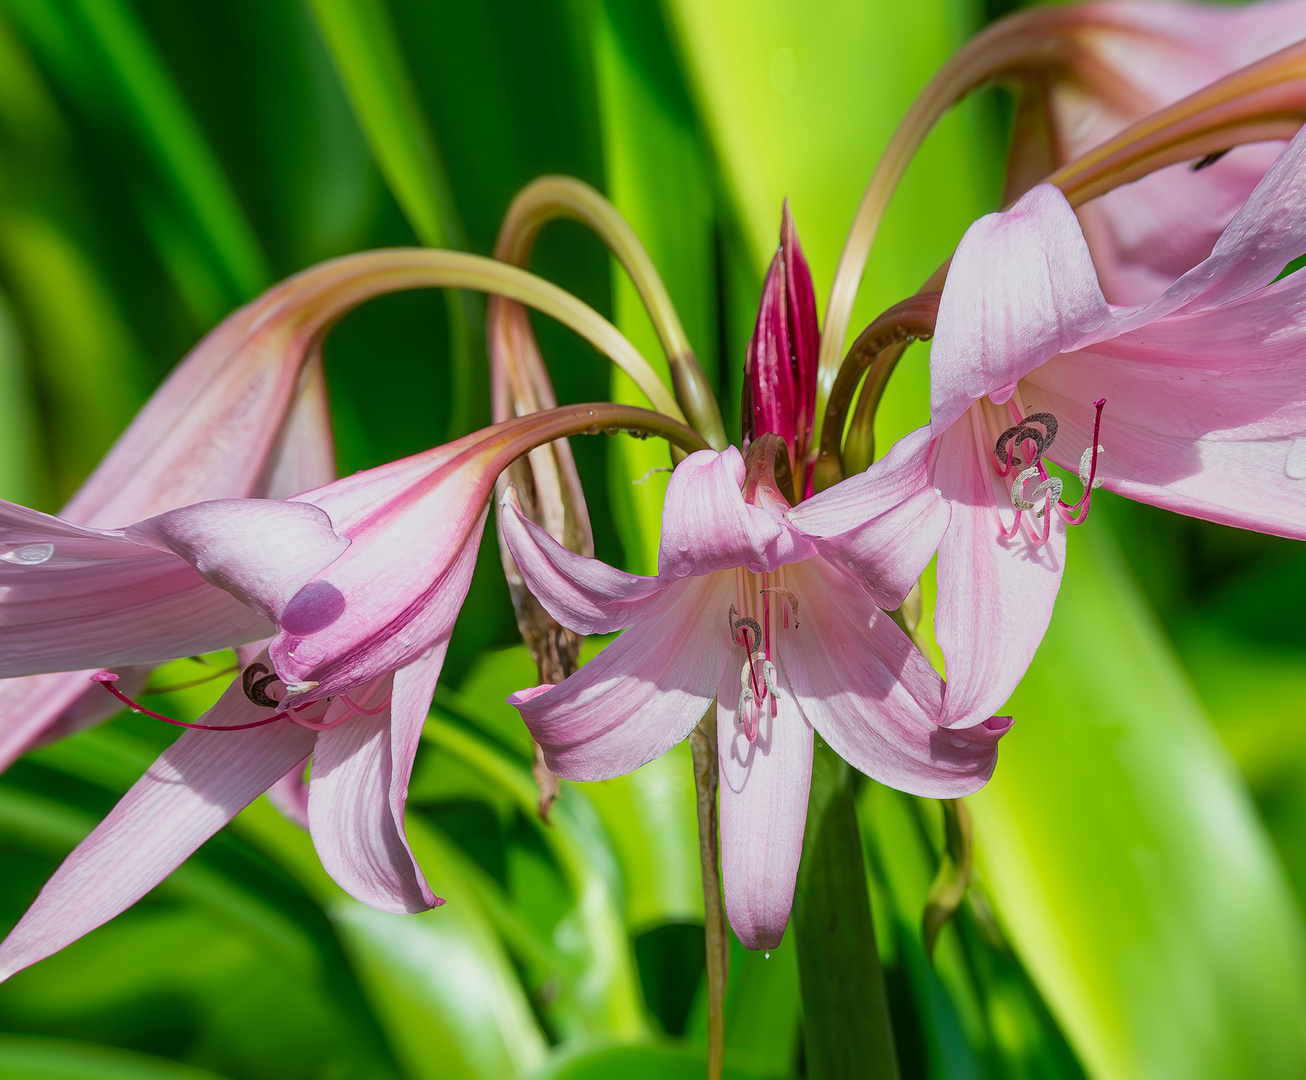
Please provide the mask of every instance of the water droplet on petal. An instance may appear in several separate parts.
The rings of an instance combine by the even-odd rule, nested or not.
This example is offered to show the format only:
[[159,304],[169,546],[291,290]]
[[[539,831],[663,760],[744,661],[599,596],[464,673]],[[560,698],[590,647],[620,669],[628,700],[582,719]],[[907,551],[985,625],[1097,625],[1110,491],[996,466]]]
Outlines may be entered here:
[[764,954],[764,958],[765,960],[769,960],[770,956],[770,951],[765,949]]
[[955,748],[965,748],[967,745],[967,741],[964,737],[954,735],[949,740]]
[[38,543],[26,545],[0,553],[0,559],[16,565],[38,565],[46,562],[54,555],[54,545],[50,543]]

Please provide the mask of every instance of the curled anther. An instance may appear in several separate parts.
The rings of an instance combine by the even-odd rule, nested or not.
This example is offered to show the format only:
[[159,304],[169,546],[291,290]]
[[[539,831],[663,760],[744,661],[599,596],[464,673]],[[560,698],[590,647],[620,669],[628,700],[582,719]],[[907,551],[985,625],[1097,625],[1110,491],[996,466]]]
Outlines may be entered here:
[[995,446],[995,456],[1002,466],[1015,466],[1026,464],[1014,455],[1014,450],[1026,441],[1032,441],[1035,445],[1035,450],[1031,463],[1040,460],[1055,440],[1059,425],[1054,413],[1041,412],[1028,415],[1000,435]]
[[1086,492],[1090,487],[1097,488],[1102,486],[1103,480],[1092,475],[1094,470],[1095,462],[1095,456],[1105,453],[1105,447],[1098,445],[1095,450],[1093,445],[1085,449],[1081,456],[1078,469],[1079,478]]
[[[757,620],[747,616],[732,617],[732,641],[749,649],[763,638],[761,627]],[[740,629],[752,630],[753,638],[751,643],[746,640],[740,640]]]
[[783,586],[771,586],[758,591],[763,594],[774,593],[780,595],[788,605],[789,610],[794,617],[793,628],[797,629],[799,625],[797,617],[799,608],[797,596],[791,589]]
[[275,672],[269,673],[269,669],[263,664],[255,663],[248,666],[242,674],[242,687],[245,695],[252,703],[261,707],[277,709],[280,703],[267,695],[267,689],[271,683],[278,681],[279,677]]
[[1035,516],[1042,517],[1051,503],[1059,500],[1063,489],[1063,482],[1057,477],[1044,477],[1030,495],[1026,497],[1025,488],[1030,481],[1041,475],[1038,466],[1030,466],[1020,473],[1012,487],[1011,496],[1012,505],[1017,511],[1026,512],[1034,509],[1041,494],[1049,492],[1049,499]]
[[775,700],[779,700],[781,696],[778,691],[775,680],[776,670],[774,663],[768,660],[763,660],[763,678],[766,689]]

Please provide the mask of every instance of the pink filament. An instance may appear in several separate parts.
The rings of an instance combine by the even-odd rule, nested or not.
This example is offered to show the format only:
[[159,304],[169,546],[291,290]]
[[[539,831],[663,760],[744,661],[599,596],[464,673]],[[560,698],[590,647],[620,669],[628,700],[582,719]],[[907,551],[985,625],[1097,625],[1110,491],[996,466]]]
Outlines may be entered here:
[[340,699],[347,705],[350,711],[332,722],[320,723],[301,715],[312,706],[326,703],[315,701],[292,707],[256,721],[235,725],[212,725],[181,721],[154,711],[136,702],[112,685],[119,678],[115,673],[101,670],[90,677],[134,712],[145,715],[172,725],[193,730],[226,731],[237,731],[261,727],[287,718],[296,725],[315,731],[325,731],[336,727],[357,715],[376,716],[389,708],[392,699],[388,696],[378,707],[367,708],[358,704],[346,695],[340,695]]
[[210,725],[180,721],[150,710],[136,702],[112,685],[117,679],[118,675],[102,670],[90,676],[91,681],[99,683],[110,693],[124,703],[131,711],[146,715],[172,725],[190,729],[218,731],[235,731],[260,727],[290,716],[290,712],[279,712],[271,716],[253,722],[237,725]]

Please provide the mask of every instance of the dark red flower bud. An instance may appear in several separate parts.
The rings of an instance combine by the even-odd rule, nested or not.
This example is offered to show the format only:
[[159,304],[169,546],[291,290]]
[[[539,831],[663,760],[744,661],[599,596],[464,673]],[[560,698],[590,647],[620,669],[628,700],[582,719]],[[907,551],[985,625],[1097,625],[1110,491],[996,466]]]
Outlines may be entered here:
[[764,282],[757,326],[747,348],[743,397],[742,430],[744,448],[762,434],[773,433],[784,439],[790,449],[795,467],[805,458],[810,442],[814,418],[819,330],[812,279],[800,245],[786,199],[783,209],[780,244]]

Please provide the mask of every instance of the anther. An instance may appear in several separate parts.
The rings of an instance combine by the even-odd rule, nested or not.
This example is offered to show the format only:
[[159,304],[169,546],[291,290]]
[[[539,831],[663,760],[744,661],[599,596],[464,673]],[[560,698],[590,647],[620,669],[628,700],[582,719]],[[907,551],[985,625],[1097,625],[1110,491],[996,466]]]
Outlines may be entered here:
[[277,709],[279,702],[271,698],[267,693],[267,688],[274,682],[278,681],[279,677],[275,672],[269,673],[269,669],[263,664],[255,663],[248,666],[242,674],[242,687],[245,695],[252,703],[261,707]]
[[788,618],[790,611],[794,617],[793,628],[797,629],[799,625],[797,617],[799,605],[796,594],[789,588],[782,586],[772,586],[758,590],[762,593],[775,593],[780,595],[788,605],[788,609],[785,614],[784,626],[788,628]]
[[[1035,452],[1030,462],[1038,462],[1055,440],[1059,425],[1055,415],[1049,412],[1041,412],[1028,415],[1000,435],[995,446],[995,456],[1001,466],[1010,467],[1025,464],[1019,459],[1014,457],[1014,451],[1027,440],[1035,443]],[[1033,425],[1041,425],[1042,431]]]

